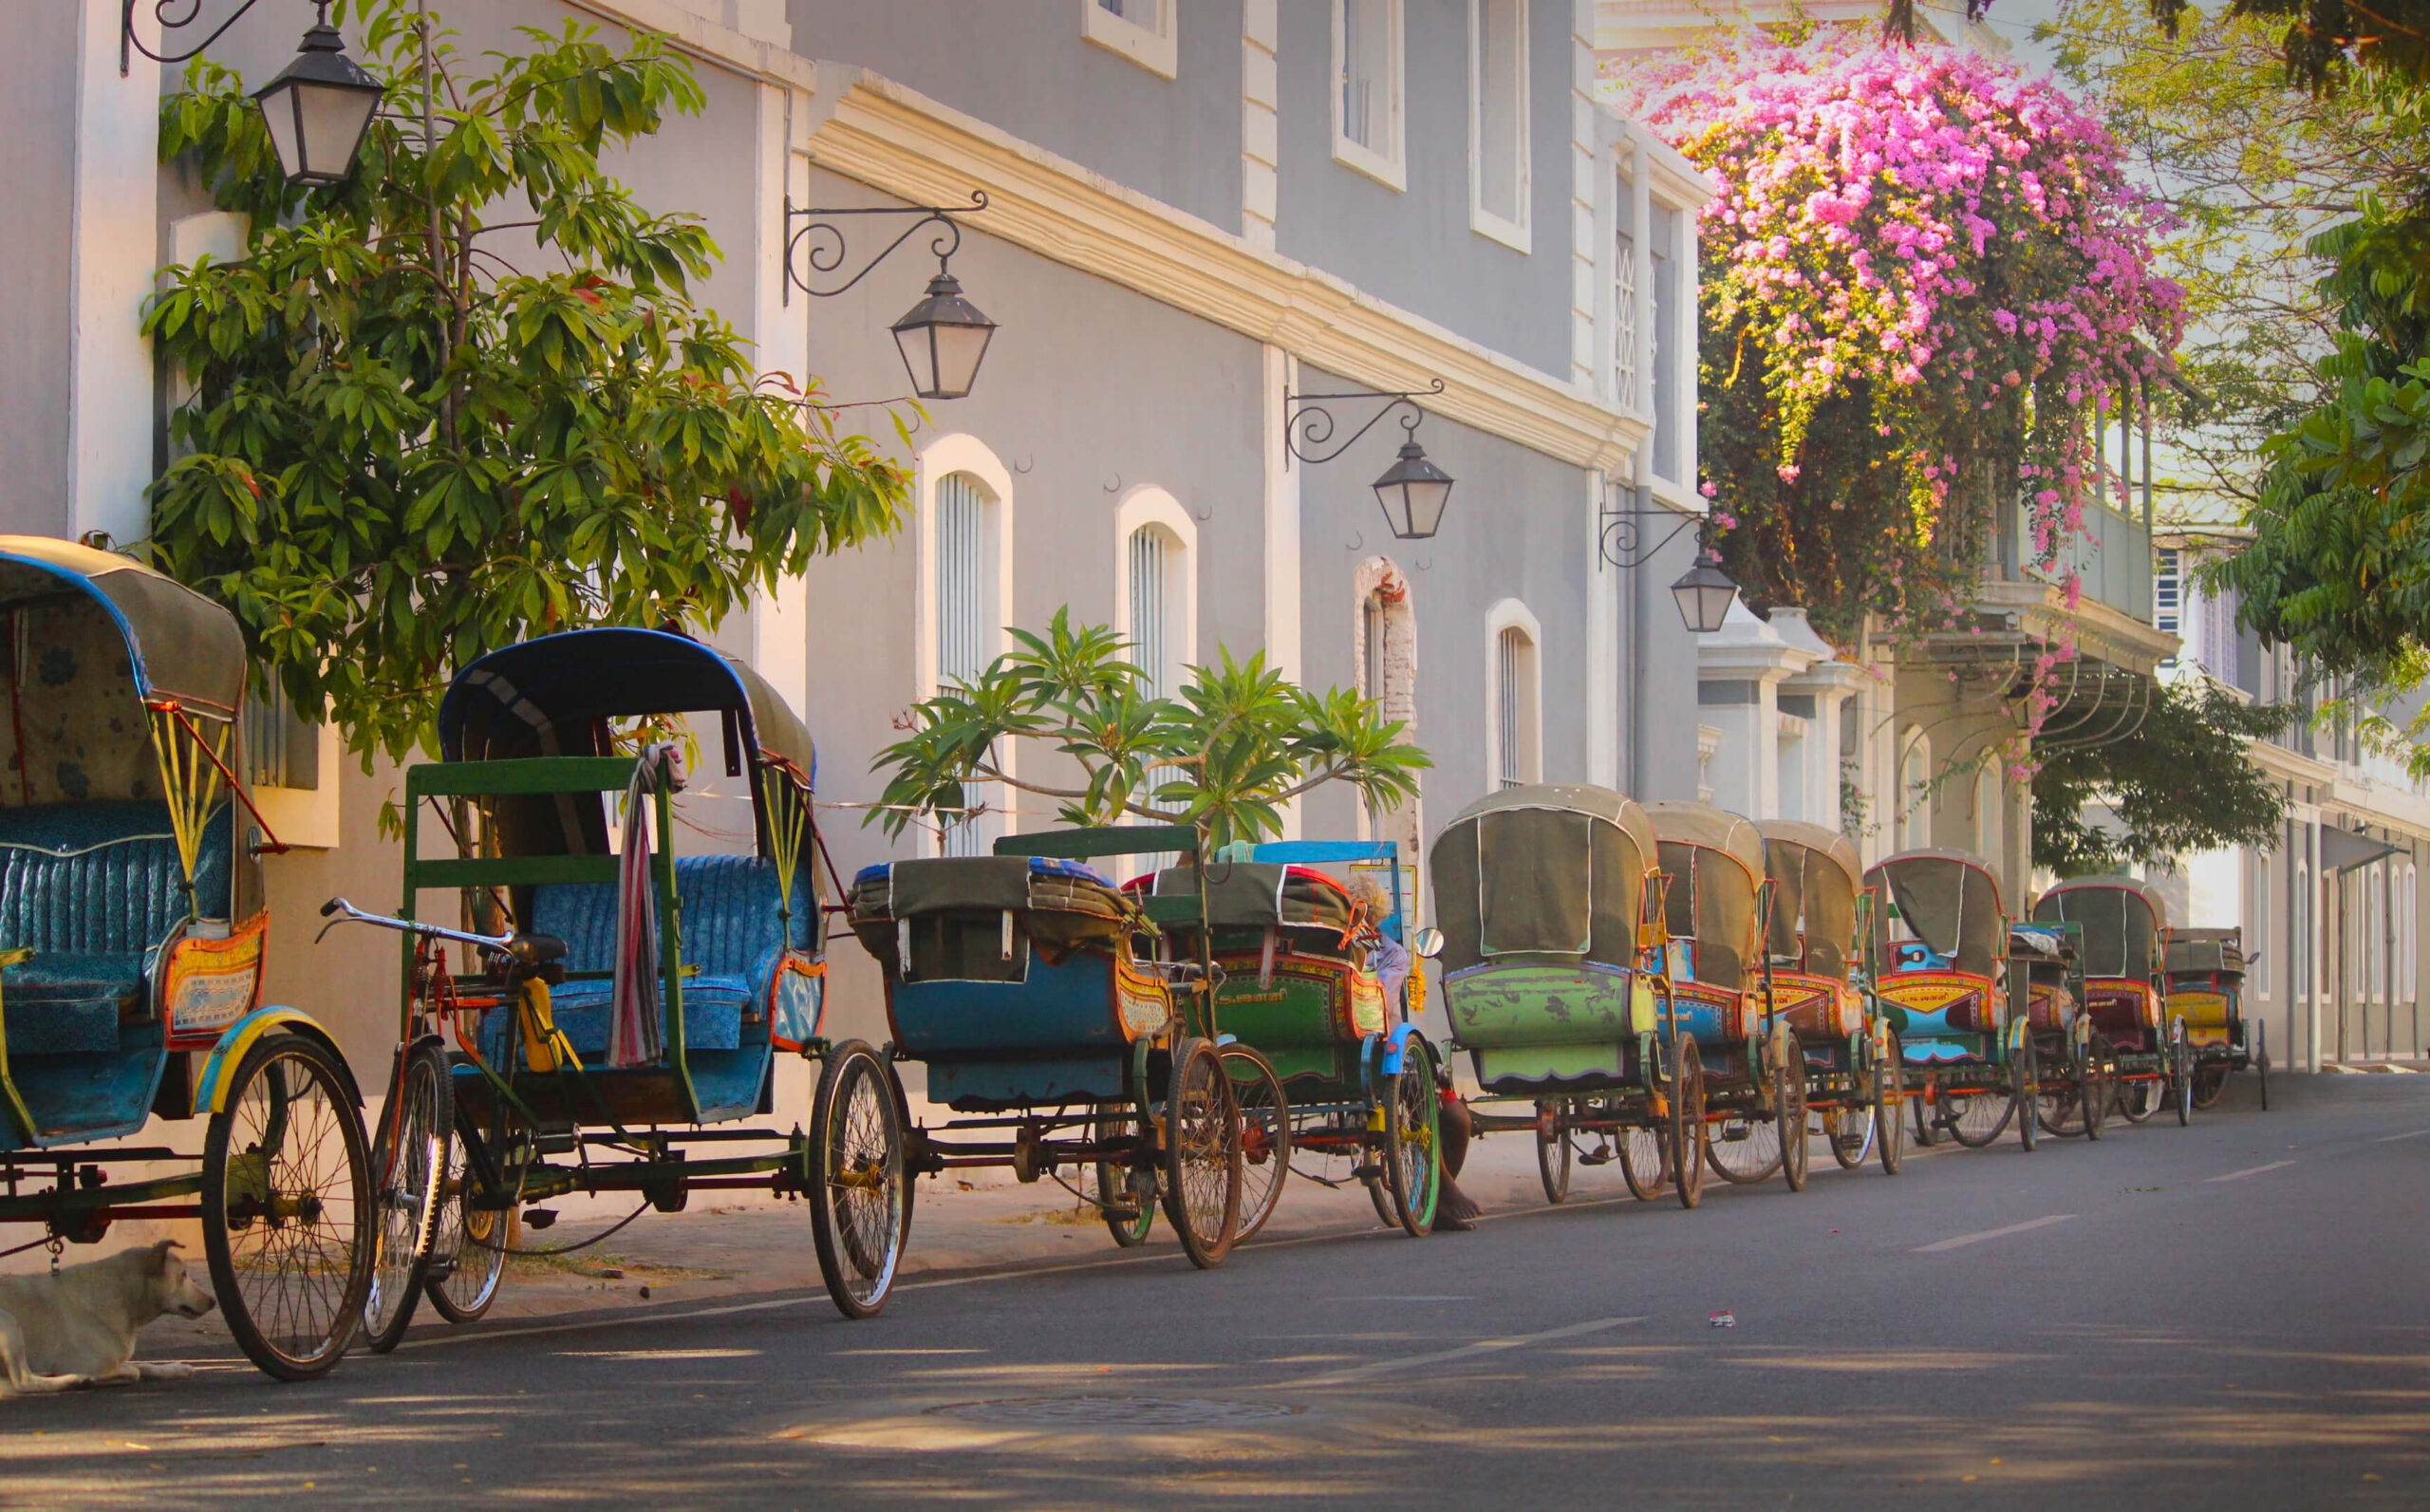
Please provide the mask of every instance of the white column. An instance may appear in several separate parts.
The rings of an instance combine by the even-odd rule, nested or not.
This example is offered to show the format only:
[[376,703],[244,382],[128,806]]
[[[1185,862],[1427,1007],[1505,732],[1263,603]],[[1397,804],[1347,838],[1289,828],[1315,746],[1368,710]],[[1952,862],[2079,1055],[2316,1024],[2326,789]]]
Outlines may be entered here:
[[[153,286],[157,253],[159,65],[132,51],[126,76],[120,73],[122,7],[118,0],[81,0],[71,218],[68,520],[72,534],[100,529],[127,543],[148,534],[149,507],[143,494],[153,476],[153,372],[148,343],[140,334],[141,306]],[[138,23],[156,50],[159,41],[148,6],[137,5]]]
[[[809,376],[808,316],[800,301],[787,302],[784,260],[788,194],[795,204],[807,201],[809,160],[795,149],[806,145],[808,99],[786,87],[764,83],[755,90],[758,115],[751,233],[755,273],[755,316],[752,332],[759,370],[790,374],[797,384],[806,384]],[[800,716],[809,718],[809,611],[805,578],[782,577],[774,590],[753,606],[751,663]]]
[[1275,246],[1278,216],[1279,123],[1278,59],[1280,37],[1280,0],[1243,0],[1242,235],[1251,246],[1271,252]]
[[[1261,443],[1263,452],[1264,596],[1264,641],[1268,663],[1280,675],[1296,681],[1302,675],[1299,476],[1286,449],[1286,395],[1298,383],[1298,362],[1278,345],[1266,345],[1262,349]],[[1299,838],[1301,810],[1296,800],[1287,806],[1282,818],[1284,838]]]
[[1587,771],[1590,783],[1606,787],[1618,786],[1619,630],[1619,569],[1603,561],[1599,554],[1599,512],[1610,483],[1600,471],[1587,474],[1583,523],[1590,567],[1587,582],[1585,678],[1587,719]]
[[1598,287],[1611,284],[1603,250],[1614,245],[1598,211],[1606,196],[1601,191],[1604,164],[1598,151],[1598,103],[1596,100],[1596,56],[1593,46],[1594,0],[1572,0],[1573,30],[1569,46],[1572,72],[1570,98],[1572,194],[1569,208],[1573,289],[1573,382],[1584,394],[1601,393],[1608,379],[1609,362],[1599,356]]

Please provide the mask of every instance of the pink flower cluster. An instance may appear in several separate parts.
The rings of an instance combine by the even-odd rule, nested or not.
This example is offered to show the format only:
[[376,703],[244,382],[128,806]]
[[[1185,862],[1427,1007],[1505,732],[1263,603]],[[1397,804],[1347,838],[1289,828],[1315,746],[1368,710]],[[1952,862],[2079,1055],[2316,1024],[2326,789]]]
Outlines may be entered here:
[[2113,413],[2164,369],[2183,327],[2181,289],[2149,271],[2164,214],[2125,181],[2120,148],[2096,117],[2057,89],[2001,61],[1954,47],[1884,46],[1854,33],[1826,31],[1795,46],[1746,35],[1732,51],[1636,65],[1611,93],[1720,183],[1702,224],[1707,329],[1744,330],[1779,408],[1779,480],[1794,485],[1808,425],[1822,400],[1868,383],[1878,428],[1905,466],[1917,542],[1930,539],[1960,467],[1952,453],[1982,454],[1959,433],[2005,430],[2022,441],[2009,451],[2032,499],[2037,544],[2047,553],[2079,524],[2084,487],[2095,473],[2083,418],[2096,402]]

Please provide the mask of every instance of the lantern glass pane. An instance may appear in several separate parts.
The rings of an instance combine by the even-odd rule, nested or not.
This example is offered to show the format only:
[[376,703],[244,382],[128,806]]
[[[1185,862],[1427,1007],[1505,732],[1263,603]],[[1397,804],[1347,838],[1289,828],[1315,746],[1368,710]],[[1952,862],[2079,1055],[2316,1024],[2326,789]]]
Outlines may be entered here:
[[294,86],[290,86],[264,95],[260,102],[266,125],[271,135],[284,176],[291,179],[302,171],[305,160],[300,143]]
[[318,180],[337,181],[349,172],[354,153],[380,98],[368,91],[318,84],[299,84],[294,90],[304,150],[303,176]]

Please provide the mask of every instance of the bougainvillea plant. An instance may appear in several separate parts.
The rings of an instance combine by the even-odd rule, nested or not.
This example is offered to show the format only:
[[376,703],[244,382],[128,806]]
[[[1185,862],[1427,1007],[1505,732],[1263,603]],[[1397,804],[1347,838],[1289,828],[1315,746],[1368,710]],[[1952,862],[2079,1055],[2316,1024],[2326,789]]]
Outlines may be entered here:
[[2127,182],[2119,147],[2093,113],[2007,62],[1943,46],[1889,47],[1847,31],[1732,35],[1711,48],[1633,65],[1605,89],[1718,182],[1701,223],[1701,487],[1713,503],[1725,562],[1756,605],[1804,605],[1825,632],[1845,642],[1871,614],[1900,629],[1938,628],[1969,596],[2006,499],[2025,514],[2030,555],[2076,598],[2066,548],[2097,487],[2094,416],[2157,397],[2183,323],[2178,287],[2150,271],[2163,215]]

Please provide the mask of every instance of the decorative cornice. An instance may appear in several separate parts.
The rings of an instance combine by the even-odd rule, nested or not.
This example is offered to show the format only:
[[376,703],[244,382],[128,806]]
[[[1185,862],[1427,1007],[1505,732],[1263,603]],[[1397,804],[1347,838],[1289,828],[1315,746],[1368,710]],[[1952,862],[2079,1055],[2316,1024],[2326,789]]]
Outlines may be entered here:
[[783,41],[756,37],[714,22],[677,0],[567,0],[571,7],[620,26],[665,34],[679,50],[755,80],[813,94],[817,87],[817,64],[797,54]]
[[1580,390],[1371,296],[1332,275],[1247,244],[1241,236],[1168,207],[878,75],[832,65],[821,68],[820,87],[832,108],[810,134],[806,151],[815,164],[912,203],[946,203],[981,188],[991,199],[984,233],[1140,292],[1168,305],[1293,353],[1302,364],[1383,390],[1413,390],[1440,376],[1447,388],[1429,410],[1581,468],[1616,473],[1643,443],[1651,425],[1647,415],[1610,408]]

